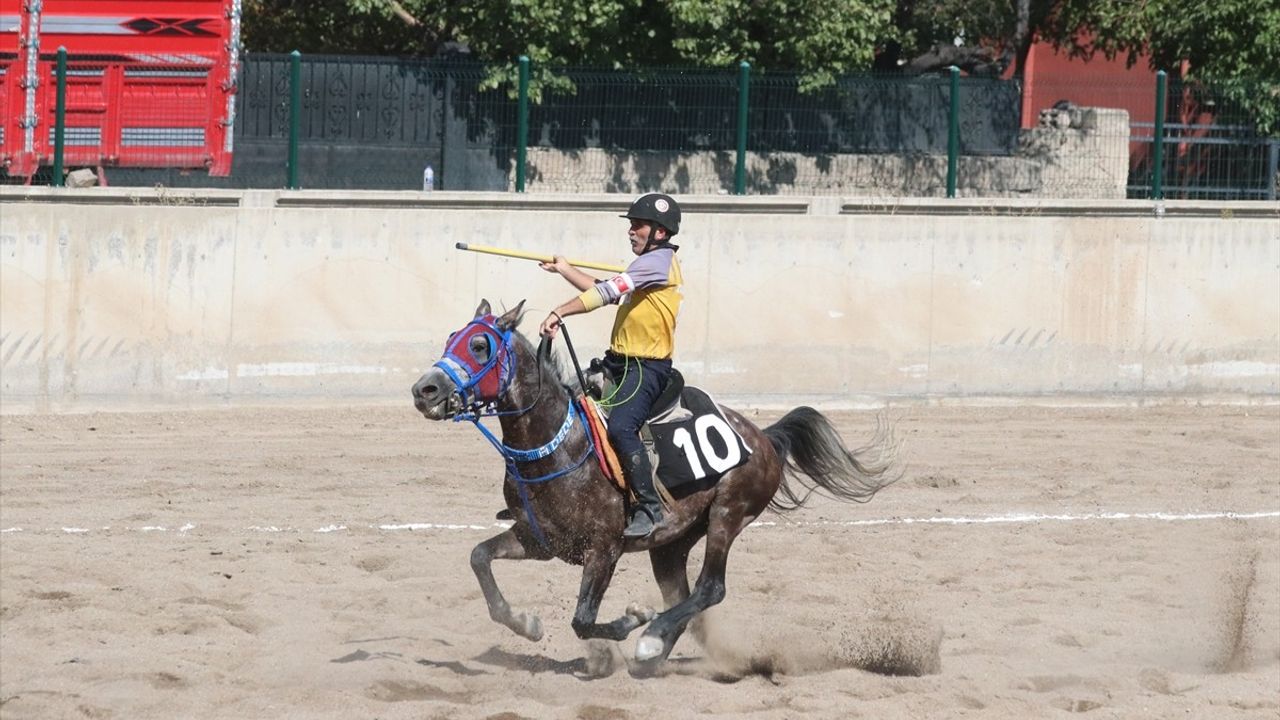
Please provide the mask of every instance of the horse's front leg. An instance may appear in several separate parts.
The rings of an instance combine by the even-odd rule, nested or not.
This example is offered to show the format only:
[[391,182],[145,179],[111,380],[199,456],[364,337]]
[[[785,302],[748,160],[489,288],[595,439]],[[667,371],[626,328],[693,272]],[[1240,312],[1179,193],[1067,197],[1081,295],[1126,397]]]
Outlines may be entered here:
[[529,559],[548,560],[550,555],[528,548],[520,540],[512,528],[479,544],[471,552],[471,565],[483,592],[491,619],[506,626],[521,636],[534,641],[541,640],[543,633],[541,620],[535,615],[522,612],[514,614],[498,587],[493,574],[491,564],[494,559],[509,559],[514,560]]
[[586,639],[599,638],[617,641],[623,640],[634,630],[654,617],[654,610],[632,603],[623,616],[608,623],[596,623],[601,602],[610,582],[618,561],[622,553],[621,544],[605,548],[590,548],[584,555],[584,567],[578,602],[572,625],[579,638]]

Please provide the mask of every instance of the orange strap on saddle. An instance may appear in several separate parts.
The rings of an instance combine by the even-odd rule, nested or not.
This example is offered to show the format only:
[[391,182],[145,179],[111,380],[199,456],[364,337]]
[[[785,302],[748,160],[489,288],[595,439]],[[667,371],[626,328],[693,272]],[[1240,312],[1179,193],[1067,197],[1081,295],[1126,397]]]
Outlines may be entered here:
[[579,395],[576,399],[589,423],[589,434],[594,447],[597,459],[604,475],[616,484],[621,491],[626,492],[627,488],[619,460],[608,439],[606,424],[595,402],[584,395]]

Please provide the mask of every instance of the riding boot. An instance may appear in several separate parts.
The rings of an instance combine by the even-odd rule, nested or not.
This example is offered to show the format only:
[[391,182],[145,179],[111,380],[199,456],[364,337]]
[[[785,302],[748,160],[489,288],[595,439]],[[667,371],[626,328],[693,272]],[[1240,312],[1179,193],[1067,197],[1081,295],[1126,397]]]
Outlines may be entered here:
[[642,449],[621,457],[622,469],[627,480],[637,497],[638,501],[632,512],[629,524],[624,532],[624,537],[630,539],[647,537],[663,519],[662,505],[654,486],[653,469],[647,452]]

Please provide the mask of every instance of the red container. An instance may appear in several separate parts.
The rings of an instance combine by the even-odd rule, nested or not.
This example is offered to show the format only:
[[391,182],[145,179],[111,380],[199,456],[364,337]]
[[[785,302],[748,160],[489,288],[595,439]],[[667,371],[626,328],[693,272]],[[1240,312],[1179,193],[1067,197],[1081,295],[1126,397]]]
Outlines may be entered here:
[[40,165],[53,164],[57,85],[56,70],[58,47],[65,47],[68,54],[64,166],[207,168],[210,175],[223,176],[230,174],[238,65],[241,0],[0,0],[0,164],[10,175],[30,177]]

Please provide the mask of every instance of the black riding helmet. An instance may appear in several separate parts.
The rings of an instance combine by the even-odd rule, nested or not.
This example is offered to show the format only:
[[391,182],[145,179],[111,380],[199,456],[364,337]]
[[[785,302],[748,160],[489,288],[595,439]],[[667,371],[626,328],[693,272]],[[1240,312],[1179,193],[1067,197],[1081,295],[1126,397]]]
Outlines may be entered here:
[[649,221],[659,224],[667,230],[669,236],[675,236],[679,231],[679,225],[681,218],[681,211],[677,202],[668,195],[659,193],[651,193],[642,196],[633,202],[626,214],[620,216],[628,219]]

